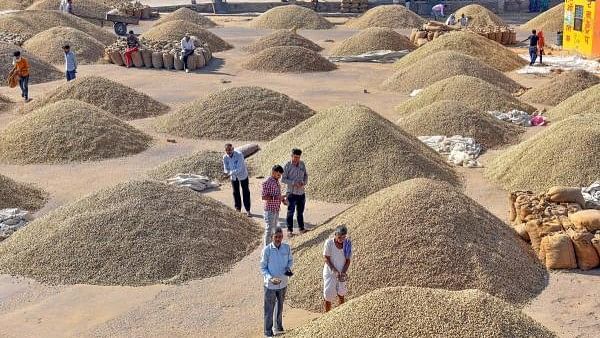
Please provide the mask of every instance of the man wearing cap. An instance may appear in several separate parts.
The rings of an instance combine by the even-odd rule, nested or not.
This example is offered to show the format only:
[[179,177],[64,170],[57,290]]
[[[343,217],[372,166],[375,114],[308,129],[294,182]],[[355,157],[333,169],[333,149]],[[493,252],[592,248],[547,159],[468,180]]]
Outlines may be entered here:
[[242,197],[240,194],[240,185],[242,191],[244,207],[249,218],[251,215],[250,211],[251,205],[248,172],[245,162],[244,155],[240,152],[234,149],[232,144],[229,143],[225,145],[225,153],[223,159],[224,173],[230,178],[233,190],[234,204],[236,210],[241,212],[242,202]]
[[283,306],[289,277],[293,275],[291,269],[293,265],[293,260],[291,248],[288,244],[282,243],[283,239],[283,231],[281,227],[275,227],[271,231],[272,242],[263,248],[260,263],[260,268],[264,281],[264,335],[267,337],[273,337],[274,333],[279,334],[284,333],[283,322]]
[[324,302],[325,312],[331,311],[332,302],[337,298],[340,305],[344,303],[344,298],[347,293],[347,289],[346,285],[347,279],[347,273],[350,263],[352,255],[352,242],[347,237],[348,230],[346,226],[341,225],[336,228],[333,238],[326,240],[323,253],[325,263],[323,269],[324,291]]
[[284,165],[284,172],[281,181],[287,185],[287,194],[286,194],[288,205],[286,224],[287,222],[288,235],[293,235],[293,222],[294,214],[295,212],[300,233],[305,233],[305,227],[303,215],[306,201],[305,191],[305,187],[308,182],[308,175],[306,167],[304,163],[301,159],[302,151],[299,149],[292,149],[291,160]]
[[261,195],[264,202],[264,218],[265,224],[264,245],[266,246],[271,243],[271,232],[273,228],[277,227],[278,223],[280,207],[281,204],[287,204],[286,198],[282,196],[279,180],[284,172],[283,168],[279,165],[274,165],[272,168],[271,174],[262,184],[262,188]]
[[192,39],[191,38],[189,33],[186,33],[184,37],[181,41],[181,48],[182,50],[181,59],[183,62],[184,67],[186,74],[187,72],[188,74],[189,70],[187,63],[189,56],[193,55],[195,49],[194,40]]

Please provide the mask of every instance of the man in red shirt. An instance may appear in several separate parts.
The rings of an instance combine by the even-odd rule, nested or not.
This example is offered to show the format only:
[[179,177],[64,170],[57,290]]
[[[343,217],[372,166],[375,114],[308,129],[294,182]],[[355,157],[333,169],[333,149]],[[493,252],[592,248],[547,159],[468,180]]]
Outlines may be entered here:
[[280,165],[273,166],[271,175],[263,182],[261,187],[262,189],[261,195],[264,202],[264,215],[265,227],[264,246],[271,244],[271,230],[278,226],[280,206],[283,202],[285,206],[287,203],[285,198],[281,192],[281,187],[279,181],[284,171]]

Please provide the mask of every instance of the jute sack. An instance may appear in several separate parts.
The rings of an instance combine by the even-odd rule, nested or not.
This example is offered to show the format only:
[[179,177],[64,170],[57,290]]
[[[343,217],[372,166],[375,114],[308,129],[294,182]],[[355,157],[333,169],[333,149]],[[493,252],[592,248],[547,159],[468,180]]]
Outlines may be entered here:
[[145,67],[149,68],[153,67],[152,60],[152,51],[147,49],[142,49],[140,51],[144,65]]
[[162,54],[163,66],[164,68],[170,70],[174,68],[174,57],[172,54],[168,53],[164,53]]
[[174,56],[174,66],[175,70],[183,70],[184,68],[183,62],[181,58],[181,54],[180,52],[176,52]]
[[569,236],[563,232],[558,232],[545,236],[542,240],[540,250],[540,257],[548,269],[573,269],[577,268],[577,264],[573,244]]
[[526,231],[528,235],[531,242],[532,247],[536,253],[540,253],[540,247],[542,239],[547,235],[551,233],[563,230],[562,225],[556,220],[549,220],[535,219],[525,223]]
[[159,69],[163,68],[163,62],[162,53],[160,52],[153,52],[151,57],[152,61],[153,68],[155,68]]
[[144,67],[144,64],[141,53],[138,51],[136,51],[131,54],[132,60],[133,65],[136,67],[141,68],[139,67]]
[[191,71],[196,70],[196,60],[194,59],[193,54],[191,55],[189,55],[187,59],[187,69]]
[[428,42],[428,39],[426,38],[418,38],[416,44],[417,48],[418,47],[422,46]]
[[193,58],[195,59],[196,67],[198,69],[200,69],[206,66],[206,61],[202,53],[200,52],[193,54]]
[[595,268],[600,265],[600,259],[596,250],[592,244],[593,234],[587,231],[580,232],[572,230],[568,230],[567,233],[571,239],[573,243],[577,261],[578,266],[582,270],[589,270]]
[[200,48],[200,50],[205,58],[205,62],[207,65],[212,58],[212,53],[208,47],[207,46]]
[[600,258],[600,233],[596,233],[594,237],[593,237],[591,241],[593,246],[594,247],[596,251]]
[[557,186],[550,188],[546,194],[550,201],[559,203],[563,202],[570,203],[578,203],[580,206],[585,207],[585,200],[581,192],[581,188],[572,187]]
[[427,38],[428,33],[426,32],[428,31],[418,31],[416,34],[416,38],[417,40],[421,38]]
[[409,39],[410,39],[410,41],[414,43],[416,40],[416,36],[418,31],[415,27],[414,29],[412,29]]
[[527,231],[526,225],[525,223],[522,223],[515,225],[513,228],[522,239],[526,241],[530,241],[529,235]]
[[600,210],[588,209],[590,210],[583,210],[570,214],[569,218],[574,225],[575,229],[580,230],[586,230],[592,232],[600,230]]
[[515,193],[510,193],[509,196],[509,222],[514,223],[517,217],[515,205],[516,199],[517,197]]
[[105,49],[103,56],[103,60],[105,60],[107,62],[112,64],[113,62],[110,57],[110,51]]
[[114,50],[109,53],[112,63],[118,65],[118,66],[122,66],[124,65],[124,61],[121,52],[117,50]]

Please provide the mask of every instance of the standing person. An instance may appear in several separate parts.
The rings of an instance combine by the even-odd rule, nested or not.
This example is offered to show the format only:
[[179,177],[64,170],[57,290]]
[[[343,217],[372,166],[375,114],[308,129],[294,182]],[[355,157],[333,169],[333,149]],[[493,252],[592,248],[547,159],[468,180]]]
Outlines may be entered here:
[[466,29],[468,25],[468,18],[464,15],[466,14],[462,13],[461,16],[460,20],[459,20],[461,28],[464,29]]
[[543,59],[542,61],[543,56],[545,53],[544,49],[545,45],[545,41],[543,31],[539,31],[537,34],[538,39],[537,43],[539,59],[539,64],[542,65],[543,63]]
[[260,266],[264,281],[264,336],[273,338],[274,334],[280,334],[284,332],[282,317],[283,315],[283,306],[289,277],[293,275],[291,269],[293,265],[293,259],[290,246],[283,242],[283,232],[281,227],[274,227],[271,232],[272,242],[263,248],[261,257]]
[[240,195],[240,185],[243,195],[243,201],[247,216],[251,218],[251,211],[250,213],[251,206],[248,171],[245,162],[244,155],[240,152],[234,149],[232,144],[229,143],[225,145],[225,154],[223,158],[224,173],[230,178],[233,190],[234,204],[236,210],[241,212],[242,202],[242,198]]
[[442,18],[445,16],[444,11],[447,6],[448,5],[442,4],[437,4],[432,7],[431,12],[432,17],[437,21],[439,16],[440,17]]
[[28,87],[30,71],[30,67],[28,61],[23,57],[21,55],[20,51],[15,51],[13,54],[13,65],[14,67],[10,74],[18,77],[19,86],[21,90],[21,95],[25,102],[29,102],[30,101],[28,93]]
[[60,1],[59,10],[61,12],[66,12],[67,10],[67,0],[62,0]]
[[65,64],[66,78],[67,82],[68,82],[75,79],[76,78],[77,62],[75,54],[70,50],[70,45],[66,45],[62,47],[65,54]]
[[411,1],[409,0],[405,0],[405,5],[406,9],[410,10],[411,5]]
[[192,55],[193,55],[195,48],[194,42],[191,38],[189,33],[186,33],[184,37],[181,41],[181,47],[182,51],[181,60],[183,61],[184,67],[186,73],[189,73],[189,69],[187,63],[188,57]]
[[262,188],[261,195],[264,202],[264,217],[265,225],[264,246],[268,245],[271,241],[271,232],[273,228],[277,227],[278,223],[280,207],[281,204],[287,204],[287,202],[281,193],[281,187],[279,181],[284,171],[280,165],[274,165],[272,168],[271,174],[262,184]]
[[301,159],[302,151],[296,148],[292,149],[291,160],[286,163],[281,181],[287,185],[287,196],[288,207],[286,220],[289,237],[293,235],[293,223],[294,213],[296,213],[297,220],[300,231],[302,233],[306,232],[303,216],[306,202],[305,187],[308,182],[308,175],[306,167],[304,163]]
[[73,14],[73,9],[72,0],[67,0],[67,2],[65,8],[65,12],[69,14]]
[[323,269],[324,291],[324,301],[325,313],[331,310],[332,303],[337,296],[340,305],[344,303],[344,298],[347,293],[346,280],[347,282],[347,273],[352,256],[352,243],[347,237],[348,230],[345,225],[341,225],[336,228],[333,239],[329,239],[325,242],[323,254],[325,263]]
[[538,37],[536,33],[536,30],[532,30],[532,34],[529,37],[522,41],[523,42],[529,40],[529,48],[530,62],[530,66],[534,65],[537,58],[537,47],[539,38]]
[[139,46],[140,44],[138,39],[135,35],[132,29],[128,32],[127,39],[127,46],[126,50],[124,54],[126,67],[129,68],[132,64],[132,59],[131,55],[139,50]]

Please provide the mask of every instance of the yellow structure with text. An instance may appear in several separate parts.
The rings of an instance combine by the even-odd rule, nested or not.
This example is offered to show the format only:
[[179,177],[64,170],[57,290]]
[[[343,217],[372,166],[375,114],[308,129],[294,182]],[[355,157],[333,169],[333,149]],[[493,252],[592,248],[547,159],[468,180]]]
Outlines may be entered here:
[[565,0],[564,24],[563,31],[563,47],[568,50],[574,51],[586,56],[595,57],[600,57],[600,0]]

